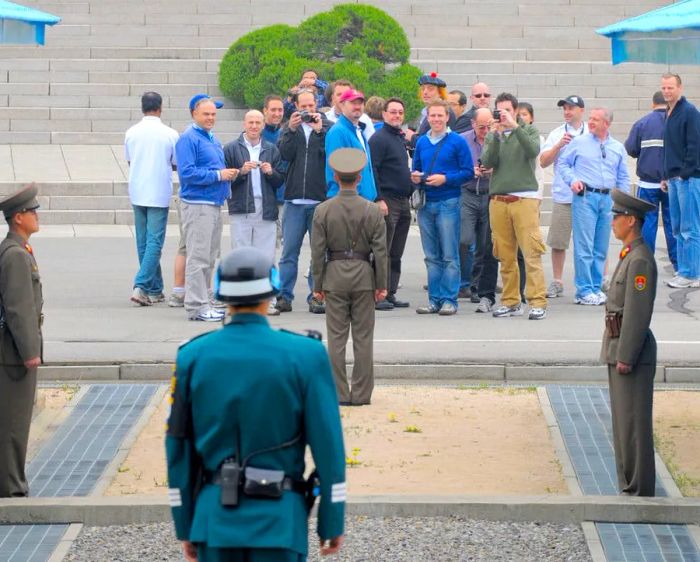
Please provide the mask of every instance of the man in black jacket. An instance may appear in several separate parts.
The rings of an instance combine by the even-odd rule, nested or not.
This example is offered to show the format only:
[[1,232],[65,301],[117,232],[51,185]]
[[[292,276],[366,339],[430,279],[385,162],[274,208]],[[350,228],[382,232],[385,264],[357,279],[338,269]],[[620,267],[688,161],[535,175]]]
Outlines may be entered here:
[[[302,90],[296,94],[296,109],[281,133],[278,145],[282,158],[289,163],[284,193],[284,208],[282,222],[283,248],[279,264],[281,285],[276,306],[280,312],[291,312],[298,271],[298,265],[300,250],[307,232],[311,235],[313,217],[317,205],[326,199],[327,184],[325,178],[325,136],[332,123],[323,115],[317,112],[315,93],[309,90]],[[309,292],[307,299],[310,312],[322,314],[325,310],[323,303],[316,301],[312,295],[313,280],[310,274],[308,281]]]
[[664,147],[664,162],[661,187],[668,190],[672,229],[677,241],[677,269],[676,276],[666,283],[669,287],[676,288],[700,287],[700,112],[682,96],[682,87],[681,78],[675,74],[667,73],[662,76],[661,90],[668,107],[663,143]]
[[387,252],[389,263],[388,272],[388,294],[385,300],[379,302],[374,306],[378,310],[391,310],[395,307],[408,307],[410,303],[396,299],[401,271],[401,260],[405,247],[411,221],[409,199],[412,189],[405,136],[401,128],[404,120],[405,109],[403,101],[398,98],[390,98],[385,102],[383,114],[384,126],[373,135],[369,142],[375,180],[378,192],[378,204],[384,213],[387,231]]
[[[263,139],[264,118],[262,113],[256,110],[246,112],[244,120],[244,131],[237,139],[226,144],[224,148],[224,156],[227,167],[239,169],[239,173],[231,183],[231,195],[228,201],[232,248],[238,248],[248,246],[253,246],[264,252],[265,256],[274,263],[276,244],[276,235],[278,211],[275,191],[284,181],[283,167],[279,151],[275,145]],[[275,315],[280,313],[272,306],[269,314]]]

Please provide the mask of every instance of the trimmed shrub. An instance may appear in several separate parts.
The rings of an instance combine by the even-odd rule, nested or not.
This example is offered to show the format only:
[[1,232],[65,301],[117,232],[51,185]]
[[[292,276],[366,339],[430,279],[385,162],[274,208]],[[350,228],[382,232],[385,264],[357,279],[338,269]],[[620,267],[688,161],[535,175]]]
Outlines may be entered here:
[[383,11],[367,5],[345,4],[307,19],[296,28],[280,24],[253,31],[233,43],[221,61],[219,72],[219,85],[222,92],[236,103],[248,107],[261,107],[265,96],[271,93],[285,94],[290,86],[297,84],[303,69],[314,68],[322,79],[329,81],[342,78],[350,80],[367,95],[400,96],[406,101],[407,118],[415,117],[421,108],[416,94],[421,70],[408,63],[410,47],[404,31],[396,21]]

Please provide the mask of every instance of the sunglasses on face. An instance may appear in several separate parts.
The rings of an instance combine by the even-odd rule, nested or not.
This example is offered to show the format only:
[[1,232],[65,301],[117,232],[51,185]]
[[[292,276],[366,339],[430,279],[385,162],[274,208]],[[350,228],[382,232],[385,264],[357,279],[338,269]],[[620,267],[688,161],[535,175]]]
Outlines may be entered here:
[[473,97],[478,99],[485,98],[490,98],[492,94],[488,93],[483,93],[485,94],[474,94]]

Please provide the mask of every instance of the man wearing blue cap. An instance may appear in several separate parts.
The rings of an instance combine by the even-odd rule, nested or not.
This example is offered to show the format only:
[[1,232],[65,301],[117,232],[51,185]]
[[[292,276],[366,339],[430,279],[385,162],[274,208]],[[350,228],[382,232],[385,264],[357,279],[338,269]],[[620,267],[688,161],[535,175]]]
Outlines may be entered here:
[[221,207],[230,195],[230,182],[237,177],[239,170],[226,167],[222,145],[211,132],[215,124],[217,109],[224,105],[220,102],[214,102],[207,94],[197,94],[190,100],[189,107],[194,123],[184,131],[176,145],[176,154],[180,184],[180,197],[182,224],[187,253],[185,275],[185,307],[189,320],[209,321],[222,321],[224,314],[213,308],[209,288],[215,261],[219,253],[222,231]]

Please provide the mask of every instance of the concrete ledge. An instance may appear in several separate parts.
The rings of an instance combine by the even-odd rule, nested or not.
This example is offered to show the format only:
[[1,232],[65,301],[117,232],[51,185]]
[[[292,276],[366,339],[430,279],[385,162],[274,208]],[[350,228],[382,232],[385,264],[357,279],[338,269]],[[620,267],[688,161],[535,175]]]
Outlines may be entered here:
[[[580,524],[585,521],[675,524],[697,524],[700,520],[700,498],[626,498],[614,496],[400,496],[379,495],[349,497],[346,510],[349,515],[408,517],[458,516],[497,521],[539,521]],[[139,495],[126,497],[84,497],[9,499],[0,499],[0,524],[31,524],[80,523],[90,526],[120,525],[138,523],[166,522],[172,520],[167,496]]]
[[[380,381],[411,381],[468,382],[480,381],[489,382],[511,382],[515,383],[532,382],[575,384],[600,383],[607,383],[607,370],[605,366],[595,365],[514,365],[490,364],[375,364],[375,378]],[[39,368],[39,379],[43,381],[51,380],[130,381],[166,381],[170,379],[172,365],[171,361],[162,363],[80,364],[45,365]],[[658,365],[655,383],[700,384],[700,366],[675,367]]]

